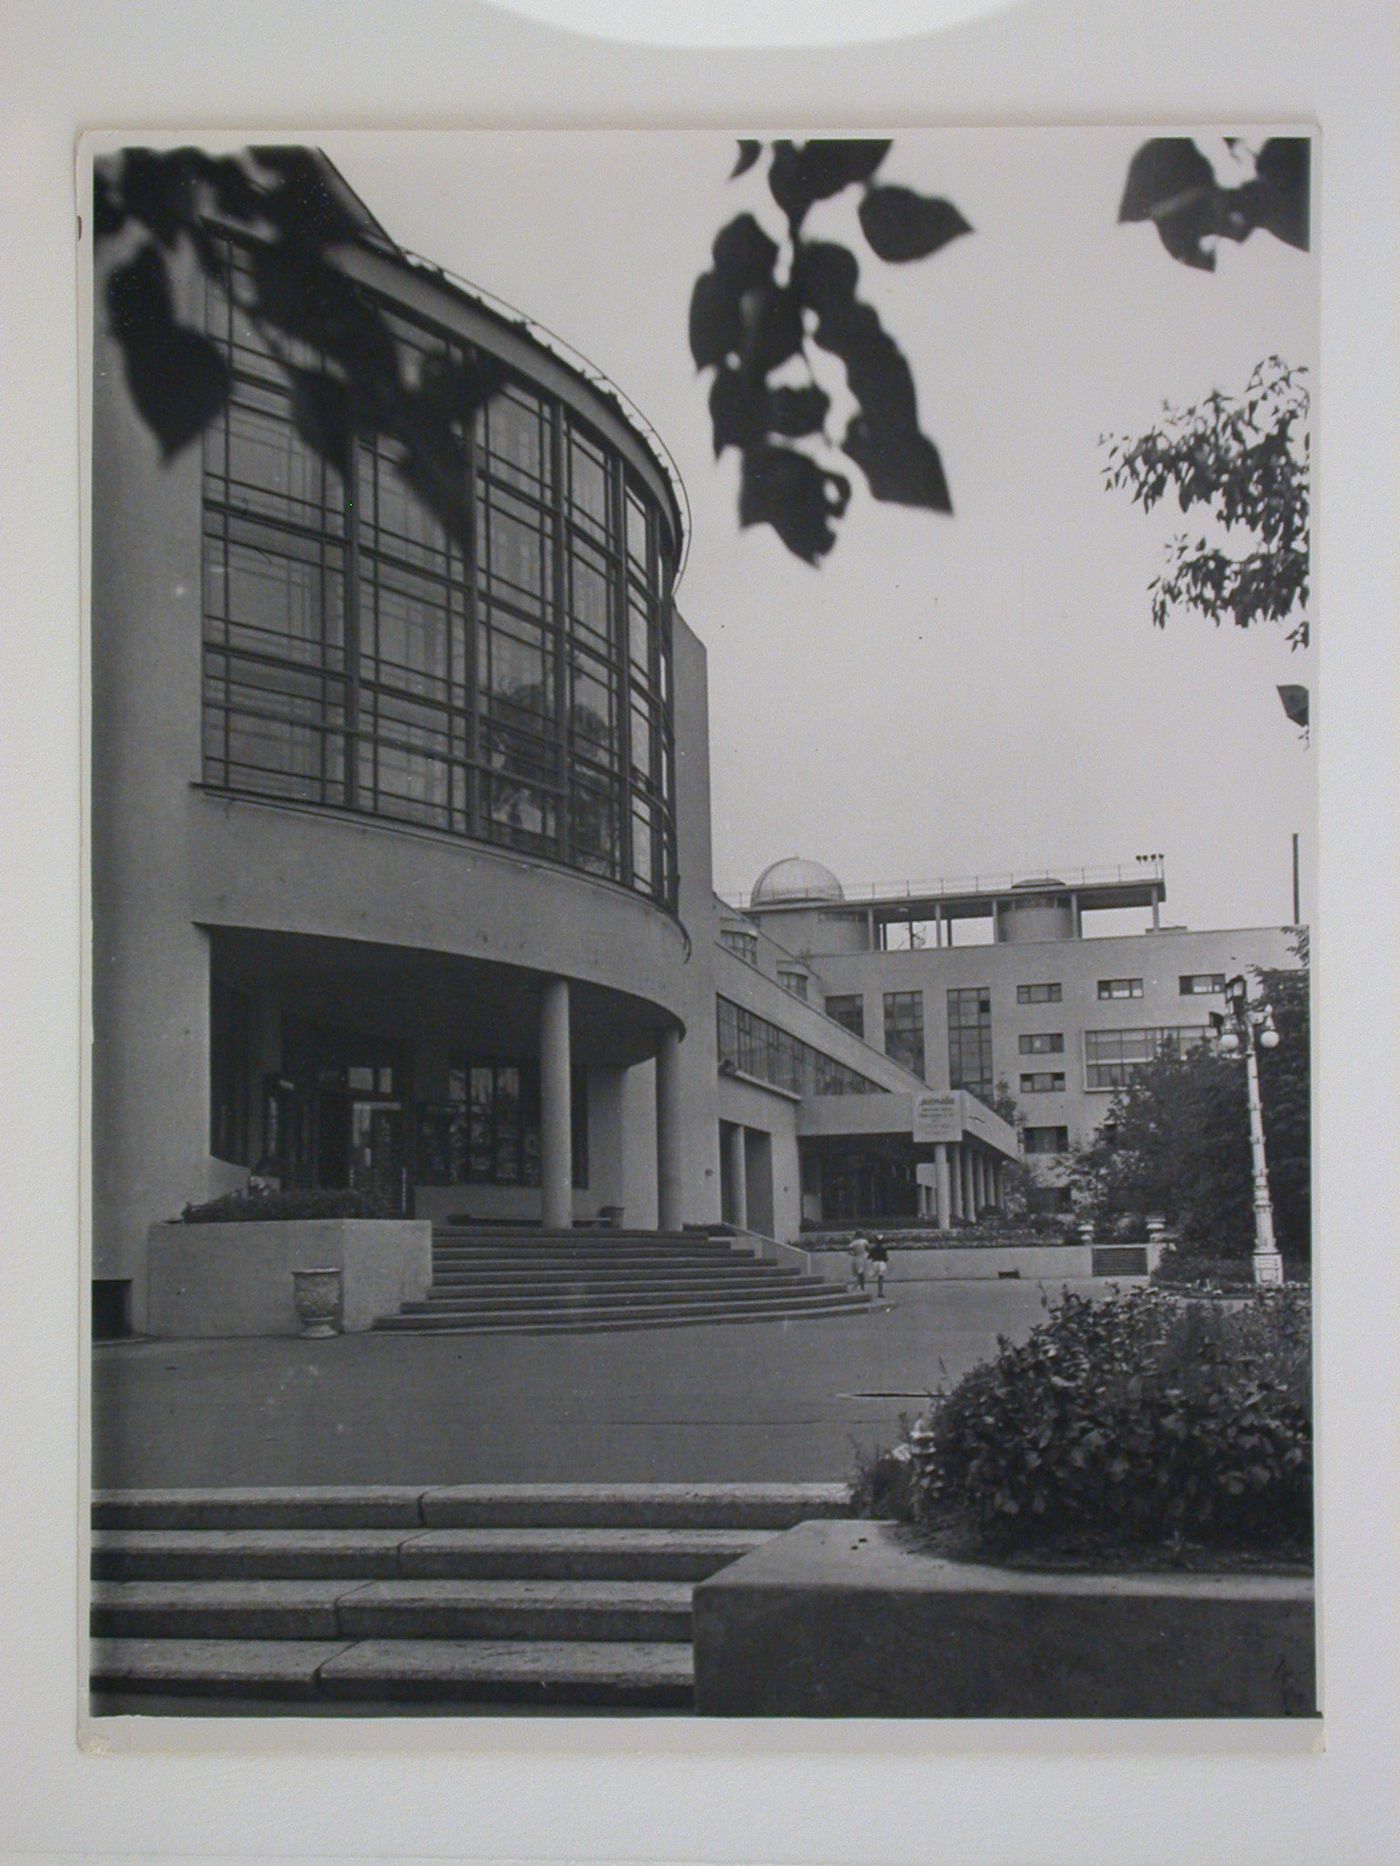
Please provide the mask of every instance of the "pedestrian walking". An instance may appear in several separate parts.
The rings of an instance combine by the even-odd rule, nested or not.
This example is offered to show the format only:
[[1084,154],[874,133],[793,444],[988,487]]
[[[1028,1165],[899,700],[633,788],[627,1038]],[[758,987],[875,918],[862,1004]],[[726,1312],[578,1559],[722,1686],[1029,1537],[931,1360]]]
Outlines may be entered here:
[[884,1237],[877,1234],[869,1249],[868,1256],[869,1265],[875,1276],[878,1295],[882,1297],[884,1293],[885,1279],[889,1264],[888,1248]]
[[861,1291],[865,1291],[869,1257],[869,1247],[867,1239],[858,1233],[850,1242],[848,1249],[851,1272],[855,1287]]

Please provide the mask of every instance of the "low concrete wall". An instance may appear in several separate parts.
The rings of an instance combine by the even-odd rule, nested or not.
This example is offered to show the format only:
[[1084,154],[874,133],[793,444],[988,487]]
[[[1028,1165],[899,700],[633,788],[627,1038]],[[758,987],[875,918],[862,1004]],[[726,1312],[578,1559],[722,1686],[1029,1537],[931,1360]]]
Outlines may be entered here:
[[887,1523],[851,1520],[804,1522],[695,1587],[693,1613],[697,1711],[704,1715],[822,1717],[1270,1717],[1316,1715],[1314,1600],[1310,1579],[1259,1575],[1030,1573],[947,1561],[911,1547],[909,1532]]
[[298,1334],[300,1327],[294,1305],[291,1272],[294,1268],[339,1267],[343,1272],[343,1328],[349,1333],[367,1330],[378,1316],[396,1313],[403,1301],[424,1297],[431,1279],[431,1226],[427,1220],[365,1220],[319,1219],[260,1223],[156,1224],[149,1230],[145,1332],[160,1338]]
[[[1132,1272],[1095,1271],[1095,1246],[1078,1245],[891,1247],[885,1284],[915,1281],[992,1279],[1013,1274],[1027,1280],[1064,1281],[1102,1275],[1105,1281],[1130,1280]],[[842,1283],[850,1281],[850,1260],[846,1250],[804,1252],[811,1274]],[[1132,1248],[1145,1250],[1148,1269],[1154,1267],[1163,1247],[1153,1243]]]

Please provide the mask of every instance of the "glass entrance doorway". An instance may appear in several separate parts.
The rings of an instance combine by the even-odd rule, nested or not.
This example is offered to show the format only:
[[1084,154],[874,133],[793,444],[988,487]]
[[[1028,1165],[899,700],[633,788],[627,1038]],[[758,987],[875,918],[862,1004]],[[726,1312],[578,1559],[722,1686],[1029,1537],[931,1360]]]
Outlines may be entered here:
[[269,1149],[276,1159],[284,1184],[329,1190],[352,1189],[373,1198],[388,1216],[411,1212],[413,1175],[406,1114],[407,1086],[399,1046],[378,1039],[288,1016],[283,1029],[284,1073],[267,1082]]

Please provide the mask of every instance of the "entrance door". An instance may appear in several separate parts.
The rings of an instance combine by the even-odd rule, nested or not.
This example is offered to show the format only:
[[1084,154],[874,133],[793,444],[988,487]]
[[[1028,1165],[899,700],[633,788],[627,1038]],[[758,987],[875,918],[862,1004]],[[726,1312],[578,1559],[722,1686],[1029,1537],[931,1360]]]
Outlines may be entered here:
[[404,1115],[400,1105],[355,1099],[349,1105],[349,1145],[348,1174],[350,1187],[373,1197],[388,1210],[402,1214],[407,1204],[407,1175],[404,1142]]

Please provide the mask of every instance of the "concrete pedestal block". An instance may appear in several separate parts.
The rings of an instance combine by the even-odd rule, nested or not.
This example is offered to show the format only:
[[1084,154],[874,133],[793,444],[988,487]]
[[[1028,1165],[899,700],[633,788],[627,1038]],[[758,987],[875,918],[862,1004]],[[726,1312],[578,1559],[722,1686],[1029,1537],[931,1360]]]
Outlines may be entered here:
[[910,1532],[889,1523],[833,1520],[802,1523],[696,1587],[693,1608],[697,1711],[701,1714],[769,1717],[1271,1717],[1316,1715],[1314,1599],[1312,1580],[1299,1576],[1182,1573],[1094,1574],[1013,1571],[940,1559],[917,1548]]
[[368,1330],[378,1317],[397,1313],[403,1302],[424,1298],[432,1277],[432,1231],[427,1220],[316,1219],[191,1225],[177,1223],[152,1225],[148,1242],[146,1333],[163,1338],[298,1334],[300,1325],[293,1297],[293,1271],[309,1265],[340,1270],[343,1289],[342,1326],[347,1333]]

